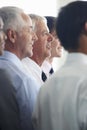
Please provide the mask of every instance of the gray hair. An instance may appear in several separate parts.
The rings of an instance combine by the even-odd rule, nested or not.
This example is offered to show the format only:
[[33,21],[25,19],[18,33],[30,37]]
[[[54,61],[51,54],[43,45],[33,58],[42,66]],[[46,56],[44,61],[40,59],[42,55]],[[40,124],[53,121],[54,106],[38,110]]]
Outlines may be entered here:
[[22,25],[23,27],[25,23],[26,25],[26,23],[23,18],[22,15],[23,14],[24,14],[23,10],[17,7],[7,6],[5,7],[0,8],[0,16],[2,17],[4,24],[4,28],[3,28],[6,33],[7,28],[8,29],[14,29],[16,31],[20,30],[22,27]]
[[35,14],[29,14],[29,15],[32,20],[34,31],[37,29],[37,25],[39,21],[44,21],[44,22],[47,26],[47,21],[45,17],[44,16],[40,16]]

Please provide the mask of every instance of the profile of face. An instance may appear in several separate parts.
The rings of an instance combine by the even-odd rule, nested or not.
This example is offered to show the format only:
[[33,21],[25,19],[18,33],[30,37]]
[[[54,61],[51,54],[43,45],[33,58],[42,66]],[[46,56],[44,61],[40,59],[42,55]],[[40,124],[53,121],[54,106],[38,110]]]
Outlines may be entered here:
[[6,36],[4,32],[3,33],[3,28],[4,24],[1,18],[0,19],[0,54],[1,56],[4,50],[5,46],[5,44]]
[[36,26],[38,26],[35,28],[37,28],[35,32],[38,38],[36,42],[34,44],[34,52],[36,52],[35,55],[36,53],[39,57],[43,58],[43,60],[47,57],[51,55],[51,42],[53,39],[52,35],[50,34],[46,23],[45,24],[44,20],[39,20]]
[[61,57],[63,52],[63,48],[56,34],[56,31],[55,30],[51,33],[53,37],[53,41],[51,43],[51,57]]
[[32,25],[32,21],[30,17],[24,13],[25,14],[21,14],[23,15],[23,19],[25,24],[23,26],[20,31],[16,32],[16,36],[15,40],[16,44],[16,49],[14,49],[18,51],[15,53],[20,53],[18,54],[17,54],[20,59],[22,59],[26,57],[31,57],[33,54],[33,46],[34,42],[37,38],[36,34],[34,33]]

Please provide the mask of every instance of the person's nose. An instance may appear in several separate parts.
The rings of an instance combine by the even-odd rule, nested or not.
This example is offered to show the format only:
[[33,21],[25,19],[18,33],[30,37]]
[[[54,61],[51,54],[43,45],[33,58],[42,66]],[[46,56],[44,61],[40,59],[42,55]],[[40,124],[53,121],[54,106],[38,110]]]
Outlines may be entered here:
[[48,37],[48,41],[51,42],[53,41],[53,36],[49,33]]

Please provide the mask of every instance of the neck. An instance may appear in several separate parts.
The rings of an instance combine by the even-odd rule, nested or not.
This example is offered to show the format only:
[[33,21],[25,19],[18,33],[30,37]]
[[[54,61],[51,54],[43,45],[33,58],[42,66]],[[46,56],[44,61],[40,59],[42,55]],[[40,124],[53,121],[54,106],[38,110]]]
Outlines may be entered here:
[[53,61],[53,58],[51,57],[46,58],[46,60],[50,63],[51,65]]
[[33,57],[35,56],[32,56],[31,59],[36,62],[39,66],[41,66],[44,60],[37,56]]

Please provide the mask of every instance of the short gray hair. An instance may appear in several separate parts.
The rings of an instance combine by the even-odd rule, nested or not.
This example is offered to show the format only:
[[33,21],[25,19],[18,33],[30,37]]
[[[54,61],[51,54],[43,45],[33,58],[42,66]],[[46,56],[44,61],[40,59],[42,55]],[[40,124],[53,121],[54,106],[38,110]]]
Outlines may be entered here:
[[43,16],[42,16],[35,14],[29,14],[29,15],[32,20],[33,26],[35,31],[37,28],[37,23],[40,21],[44,21],[44,22],[47,26],[47,21],[45,17]]
[[9,6],[4,7],[0,8],[0,16],[2,17],[4,24],[4,28],[3,28],[5,32],[7,29],[15,29],[13,30],[17,31],[22,28],[23,25],[24,27],[25,22],[22,17],[23,12],[24,14],[23,10],[17,7]]

